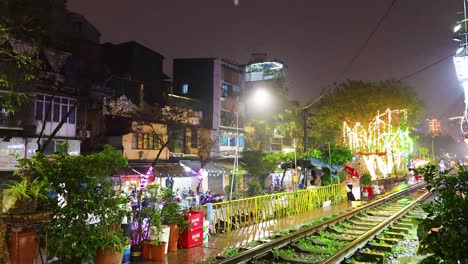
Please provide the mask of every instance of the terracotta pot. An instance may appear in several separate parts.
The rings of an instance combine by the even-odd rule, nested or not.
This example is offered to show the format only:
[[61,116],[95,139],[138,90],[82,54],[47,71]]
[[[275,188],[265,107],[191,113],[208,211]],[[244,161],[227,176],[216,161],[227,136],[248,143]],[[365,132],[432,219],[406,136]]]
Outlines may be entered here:
[[168,251],[170,252],[174,252],[178,250],[179,229],[179,228],[177,224],[170,224],[170,233],[169,238]]
[[151,245],[150,243],[151,242],[146,241],[142,242],[142,253],[143,259],[146,259],[147,260],[151,259],[151,253],[150,249]]
[[94,258],[94,264],[120,264],[122,263],[123,255],[123,251],[118,252],[111,249],[105,249],[103,250],[98,250],[95,257]]
[[163,262],[165,259],[165,248],[166,244],[164,243],[163,243],[159,245],[152,245],[152,243],[150,247],[151,255],[151,260],[156,261]]
[[10,259],[11,264],[22,264],[33,263],[37,260],[37,256],[39,248],[39,238],[37,229],[30,231],[26,231],[14,232],[10,233],[9,237],[8,244]]

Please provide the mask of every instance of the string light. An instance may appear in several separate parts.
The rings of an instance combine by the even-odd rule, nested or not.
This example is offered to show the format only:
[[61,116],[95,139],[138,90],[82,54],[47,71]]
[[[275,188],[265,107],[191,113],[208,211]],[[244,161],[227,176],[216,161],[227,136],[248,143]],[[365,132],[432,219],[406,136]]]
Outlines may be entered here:
[[373,179],[377,179],[377,169],[385,178],[395,169],[401,169],[405,164],[406,157],[412,152],[413,144],[409,135],[409,131],[407,125],[407,110],[393,110],[387,109],[383,114],[378,113],[371,121],[366,130],[358,121],[351,126],[344,120],[343,127],[343,135],[344,143],[348,145],[351,150],[358,153],[363,160],[366,167]]

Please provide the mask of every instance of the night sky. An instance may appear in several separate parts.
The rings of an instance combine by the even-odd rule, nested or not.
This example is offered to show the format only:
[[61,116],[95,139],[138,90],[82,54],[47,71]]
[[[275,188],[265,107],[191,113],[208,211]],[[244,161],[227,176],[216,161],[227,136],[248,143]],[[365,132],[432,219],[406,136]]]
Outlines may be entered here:
[[[401,79],[453,53],[459,45],[452,40],[451,26],[462,17],[457,12],[463,10],[463,0],[398,0],[361,55],[346,74],[341,74],[368,37],[393,0],[239,0],[239,5],[235,6],[232,0],[68,0],[69,10],[82,14],[101,31],[101,42],[119,43],[134,40],[162,54],[166,58],[165,73],[172,75],[172,58],[199,57],[222,57],[246,64],[253,52],[267,52],[271,58],[280,60],[287,64],[288,88],[293,99],[317,97],[321,91],[333,83],[347,78],[367,80]],[[463,89],[458,85],[452,60],[448,59],[403,81],[416,88],[427,107],[429,118],[440,118],[463,114]]]

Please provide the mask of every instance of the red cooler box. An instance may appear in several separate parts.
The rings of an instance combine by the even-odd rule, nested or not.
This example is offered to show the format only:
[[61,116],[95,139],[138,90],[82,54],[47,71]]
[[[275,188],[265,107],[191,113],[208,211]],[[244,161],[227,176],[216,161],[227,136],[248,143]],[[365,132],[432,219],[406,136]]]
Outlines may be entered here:
[[182,233],[180,243],[182,248],[190,248],[199,245],[203,244],[203,225],[204,217],[202,212],[188,212],[184,214],[186,218],[190,223],[190,227]]

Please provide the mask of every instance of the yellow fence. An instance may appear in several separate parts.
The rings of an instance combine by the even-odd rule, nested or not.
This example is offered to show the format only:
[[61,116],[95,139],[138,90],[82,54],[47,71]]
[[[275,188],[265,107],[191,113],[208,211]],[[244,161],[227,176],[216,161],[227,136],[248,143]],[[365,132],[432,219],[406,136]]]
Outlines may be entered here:
[[347,196],[345,184],[338,184],[336,185],[326,186],[301,190],[254,197],[212,204],[212,208],[207,208],[207,204],[203,208],[205,213],[212,222],[212,233],[221,233],[228,232],[241,227],[277,219],[305,212],[310,211],[314,208],[322,207],[323,203],[329,200],[334,204],[347,200]]

